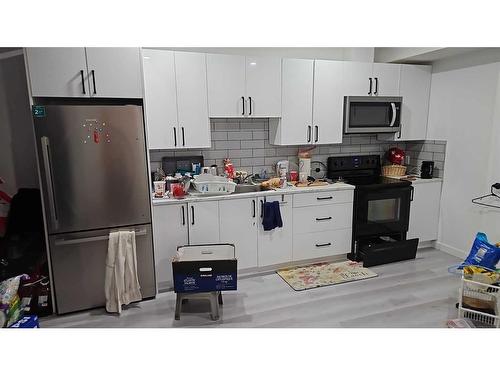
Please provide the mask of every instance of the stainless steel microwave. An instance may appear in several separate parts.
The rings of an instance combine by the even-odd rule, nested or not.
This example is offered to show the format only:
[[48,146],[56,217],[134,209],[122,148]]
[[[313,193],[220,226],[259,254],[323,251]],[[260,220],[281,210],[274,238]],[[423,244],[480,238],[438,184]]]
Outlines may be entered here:
[[373,133],[395,133],[400,131],[401,126],[400,119],[401,115],[402,97],[363,96],[344,96],[344,130],[345,134]]

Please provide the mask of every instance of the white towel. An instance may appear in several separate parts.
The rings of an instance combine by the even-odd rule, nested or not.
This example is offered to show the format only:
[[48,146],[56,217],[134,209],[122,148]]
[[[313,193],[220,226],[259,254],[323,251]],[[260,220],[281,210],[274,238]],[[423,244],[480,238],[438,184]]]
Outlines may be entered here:
[[117,232],[110,232],[109,237],[108,250],[106,264],[105,284],[106,310],[111,313],[121,313],[121,308],[123,304],[129,304],[129,303],[142,300],[142,296],[138,279],[137,270],[135,231],[121,231]]

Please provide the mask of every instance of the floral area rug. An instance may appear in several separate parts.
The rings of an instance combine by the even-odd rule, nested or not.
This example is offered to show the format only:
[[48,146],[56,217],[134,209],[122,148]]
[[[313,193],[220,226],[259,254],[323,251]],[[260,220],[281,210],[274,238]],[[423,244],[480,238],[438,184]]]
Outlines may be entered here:
[[337,284],[376,277],[378,275],[372,271],[363,267],[361,263],[349,261],[337,263],[326,262],[318,263],[305,266],[292,267],[281,269],[277,271],[278,275],[296,291]]

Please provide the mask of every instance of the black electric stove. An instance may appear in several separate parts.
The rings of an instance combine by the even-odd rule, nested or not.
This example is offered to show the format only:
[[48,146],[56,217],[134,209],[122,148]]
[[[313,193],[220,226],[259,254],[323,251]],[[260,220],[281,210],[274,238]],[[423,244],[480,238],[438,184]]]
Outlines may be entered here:
[[353,260],[363,261],[365,266],[374,265],[415,258],[418,239],[407,240],[406,235],[408,230],[410,209],[413,193],[412,182],[381,176],[381,164],[379,155],[364,155],[360,156],[328,157],[327,162],[327,177],[334,182],[339,181],[354,185],[353,235],[351,253],[348,257]]

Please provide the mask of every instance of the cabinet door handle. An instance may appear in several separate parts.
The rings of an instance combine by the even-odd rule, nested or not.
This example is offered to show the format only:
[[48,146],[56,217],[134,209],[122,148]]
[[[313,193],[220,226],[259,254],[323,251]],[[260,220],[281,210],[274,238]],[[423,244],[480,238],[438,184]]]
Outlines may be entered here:
[[242,115],[245,115],[245,99],[242,95],[241,100],[242,98]]
[[316,218],[316,221],[323,221],[330,220],[332,219],[331,215],[330,217]]
[[94,70],[90,71],[92,72],[93,86],[93,91],[95,95],[97,93],[96,90],[95,76],[95,72]]
[[320,247],[324,247],[331,246],[331,244],[329,241],[328,243],[318,244],[314,245],[319,248]]
[[173,127],[174,137],[174,146],[177,146],[177,136],[176,127]]
[[252,201],[252,217],[255,218],[256,216],[256,203],[254,199]]
[[261,219],[263,217],[264,205],[264,201],[262,200],[260,200],[261,204],[261,211],[260,215]]
[[317,126],[315,126],[315,143],[317,143],[319,139],[319,127]]
[[185,226],[185,212],[183,204],[181,207],[182,219],[182,225]]
[[310,126],[308,126],[307,137],[307,143],[310,143],[311,141],[311,133],[312,127]]
[[374,95],[378,95],[378,77],[373,78],[375,79],[375,88]]
[[252,115],[252,99],[253,98],[249,97],[249,115]]
[[370,76],[369,81],[369,90],[368,95],[371,95],[372,93],[372,79]]
[[82,82],[82,86],[83,94],[86,94],[85,84],[84,77],[84,71],[82,70],[80,70],[81,80]]
[[181,127],[182,137],[182,145],[185,146],[185,134],[184,127]]
[[318,202],[320,200],[330,200],[334,198],[331,196],[327,196],[329,197],[317,197]]
[[413,186],[410,186],[411,192],[410,202],[414,200],[414,190],[415,190]]
[[194,225],[195,225],[195,220],[194,216],[195,218],[195,213],[194,206],[191,206],[192,214],[192,219],[191,224]]

